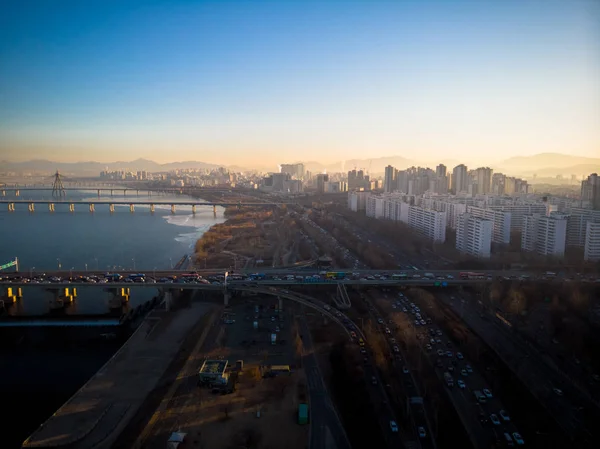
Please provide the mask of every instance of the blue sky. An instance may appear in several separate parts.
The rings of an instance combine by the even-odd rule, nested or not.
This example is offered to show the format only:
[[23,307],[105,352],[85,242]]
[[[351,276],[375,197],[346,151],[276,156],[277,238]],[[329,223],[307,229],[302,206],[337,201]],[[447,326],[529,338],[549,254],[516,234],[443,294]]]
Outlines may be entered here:
[[114,1],[34,0],[0,5],[0,159],[45,158],[55,160],[127,160],[144,157],[161,162],[192,159],[231,164],[250,163],[258,159],[271,163],[302,159],[328,162],[351,158],[399,155],[433,161],[440,158],[493,161],[512,156],[554,151],[585,156],[600,156],[600,2],[571,0],[517,1],[304,1]]

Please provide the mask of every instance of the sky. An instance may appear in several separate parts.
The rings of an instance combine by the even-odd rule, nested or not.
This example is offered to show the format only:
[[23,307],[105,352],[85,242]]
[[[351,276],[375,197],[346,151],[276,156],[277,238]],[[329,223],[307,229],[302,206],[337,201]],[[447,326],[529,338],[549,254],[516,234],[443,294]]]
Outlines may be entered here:
[[341,1],[193,1],[35,0],[0,4],[0,160],[17,161],[40,158],[63,162],[132,160],[141,157],[161,162],[192,160],[231,165],[315,160],[323,162],[397,155],[411,158],[492,161],[547,151],[600,158],[600,4],[597,0]]

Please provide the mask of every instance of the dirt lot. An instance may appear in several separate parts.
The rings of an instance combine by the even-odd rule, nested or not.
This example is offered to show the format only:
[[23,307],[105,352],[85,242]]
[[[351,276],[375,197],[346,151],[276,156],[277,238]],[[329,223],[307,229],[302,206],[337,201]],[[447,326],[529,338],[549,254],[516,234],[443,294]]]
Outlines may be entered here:
[[[179,430],[188,434],[180,449],[191,448],[216,449],[239,448],[274,449],[284,447],[294,449],[307,448],[309,427],[297,425],[297,412],[298,404],[305,401],[305,383],[303,370],[297,369],[288,375],[284,374],[271,378],[262,378],[270,365],[293,365],[296,361],[294,331],[293,311],[289,308],[277,314],[274,301],[257,297],[247,297],[239,300],[210,332],[206,346],[190,356],[187,367],[181,370],[179,377],[180,384],[165,410],[157,419],[150,437],[143,446],[148,448],[163,447],[171,432]],[[235,393],[222,395],[197,385],[197,373],[205,359],[226,359],[233,373],[237,359],[245,361],[243,371],[239,376]],[[277,326],[278,344],[272,345],[269,338]],[[254,329],[253,321],[258,321],[258,329]],[[257,305],[260,312],[254,313]],[[234,321],[225,325],[225,320]]]

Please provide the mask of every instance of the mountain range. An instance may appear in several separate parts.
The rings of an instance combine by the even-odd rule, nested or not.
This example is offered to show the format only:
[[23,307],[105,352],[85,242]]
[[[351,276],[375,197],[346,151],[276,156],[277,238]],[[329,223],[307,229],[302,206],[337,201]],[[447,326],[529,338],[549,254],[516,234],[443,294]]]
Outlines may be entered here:
[[[275,171],[277,167],[263,166],[242,167],[236,166],[215,164],[198,161],[186,161],[161,164],[145,159],[138,159],[130,162],[121,161],[109,163],[93,162],[95,161],[66,163],[46,160],[33,160],[21,162],[0,161],[0,171],[33,172],[50,174],[57,170],[66,174],[81,176],[97,176],[102,171],[125,170],[136,171],[141,170],[151,172],[165,172],[178,169],[212,169],[224,166],[233,171],[257,170],[266,172]],[[600,172],[600,158],[581,157],[557,153],[542,153],[531,156],[521,156],[509,158],[490,165],[495,171],[516,176],[531,176],[536,173],[538,176],[575,175],[579,177],[588,175],[594,172]],[[388,156],[368,159],[352,159],[329,164],[325,164],[314,161],[304,162],[305,169],[315,173],[348,171],[354,169],[362,169],[372,174],[382,174],[386,166],[391,165],[398,169],[403,169],[413,166],[434,167],[441,162],[448,167],[448,171],[460,163],[458,159],[448,159],[429,163],[406,158],[402,156]],[[476,168],[465,161],[464,163],[471,168]]]

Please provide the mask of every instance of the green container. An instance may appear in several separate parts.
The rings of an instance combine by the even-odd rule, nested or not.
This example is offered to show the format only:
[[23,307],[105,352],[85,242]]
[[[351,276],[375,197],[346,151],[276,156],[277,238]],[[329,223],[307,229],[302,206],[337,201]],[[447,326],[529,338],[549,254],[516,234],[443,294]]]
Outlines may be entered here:
[[303,425],[308,423],[308,412],[309,414],[308,405],[306,404],[299,404],[298,409],[298,424]]

